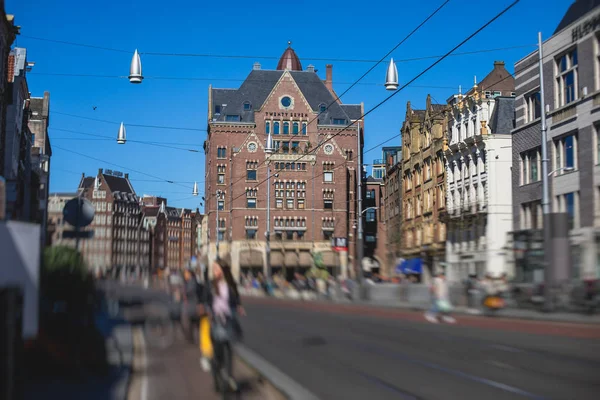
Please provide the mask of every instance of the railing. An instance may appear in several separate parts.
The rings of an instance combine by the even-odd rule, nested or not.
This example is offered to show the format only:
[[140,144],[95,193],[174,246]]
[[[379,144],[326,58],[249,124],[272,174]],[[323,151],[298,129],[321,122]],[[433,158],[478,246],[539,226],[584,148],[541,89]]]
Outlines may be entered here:
[[383,159],[374,159],[373,161],[373,165],[385,165],[386,163],[387,162]]
[[577,112],[576,104],[572,104],[571,106],[568,106],[558,111],[553,115],[552,116],[552,123],[555,124],[573,117],[576,116],[576,110]]

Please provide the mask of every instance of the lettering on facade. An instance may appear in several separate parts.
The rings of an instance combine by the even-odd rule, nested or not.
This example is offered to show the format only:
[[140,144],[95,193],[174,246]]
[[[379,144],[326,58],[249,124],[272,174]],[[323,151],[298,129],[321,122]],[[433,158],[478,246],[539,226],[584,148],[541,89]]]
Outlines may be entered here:
[[307,113],[299,113],[279,112],[267,112],[265,113],[267,116],[274,117],[285,117],[300,118],[304,117],[305,118],[309,117]]
[[596,31],[600,26],[600,14],[597,14],[572,29],[572,42],[577,42],[578,40],[583,38],[592,32]]

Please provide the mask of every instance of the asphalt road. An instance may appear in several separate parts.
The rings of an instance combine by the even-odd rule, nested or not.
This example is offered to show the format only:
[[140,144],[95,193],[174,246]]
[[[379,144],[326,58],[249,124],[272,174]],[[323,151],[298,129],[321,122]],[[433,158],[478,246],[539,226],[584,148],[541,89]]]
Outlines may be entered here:
[[244,300],[248,315],[244,320],[245,344],[290,377],[323,399],[445,399],[597,399],[600,392],[600,326],[596,326],[464,316],[458,316],[456,325],[432,324],[425,321],[421,313],[327,304],[280,301],[269,299],[248,298]]

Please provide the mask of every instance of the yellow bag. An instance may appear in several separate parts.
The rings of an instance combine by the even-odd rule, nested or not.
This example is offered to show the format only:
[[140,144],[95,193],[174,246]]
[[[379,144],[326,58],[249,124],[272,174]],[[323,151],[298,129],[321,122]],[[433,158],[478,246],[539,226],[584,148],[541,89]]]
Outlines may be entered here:
[[200,349],[203,356],[211,360],[213,356],[213,348],[211,339],[210,334],[210,319],[207,317],[201,317],[199,326],[200,332],[199,331],[200,342]]

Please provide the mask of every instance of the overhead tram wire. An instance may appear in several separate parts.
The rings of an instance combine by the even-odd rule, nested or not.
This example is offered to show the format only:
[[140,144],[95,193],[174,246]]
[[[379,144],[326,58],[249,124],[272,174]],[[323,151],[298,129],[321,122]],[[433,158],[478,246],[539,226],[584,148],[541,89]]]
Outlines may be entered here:
[[[332,105],[337,103],[338,100],[355,86],[375,68],[382,62],[392,53],[412,36],[444,7],[451,1],[449,0],[445,0],[439,7],[430,14],[416,27],[410,32],[387,53],[362,75],[348,88],[341,94],[336,96],[334,100],[323,110],[319,110],[318,114],[306,123],[307,127],[311,125],[314,121],[318,121],[319,116],[328,110]],[[353,122],[324,142],[318,143],[317,146],[308,153],[303,155],[298,161],[308,155],[315,152],[325,143],[343,132],[348,128],[353,126],[356,122]],[[257,165],[256,169],[266,163],[267,157]],[[232,186],[244,179],[242,177],[231,184]],[[367,113],[358,119],[362,119]],[[292,136],[300,136],[299,134]]]
[[[469,41],[511,9],[518,4],[522,0],[515,0],[500,12],[470,35],[439,59],[418,74],[408,82],[368,111],[359,118],[357,119],[362,119],[384,104],[399,93],[409,85],[434,67],[463,45]],[[336,134],[320,143],[319,147],[334,138],[337,134]],[[261,184],[266,182],[268,180],[264,179],[253,187],[253,189],[257,189]],[[246,193],[243,193],[230,200],[232,202],[246,195]],[[342,131],[343,131],[357,123],[355,121],[346,126]],[[302,159],[304,155],[292,161],[290,162],[296,162]],[[283,172],[286,169],[279,169],[273,173]]]
[[[256,55],[234,55],[203,53],[179,53],[157,52],[139,52],[139,55],[173,57],[186,57],[209,58],[240,59],[254,59],[277,60],[281,57],[276,56]],[[80,47],[84,47],[99,50],[131,54],[130,50],[119,49],[75,42],[51,39],[21,34],[20,38]],[[355,63],[377,63],[379,60],[369,59],[354,59],[334,58],[312,57],[303,57],[303,59],[311,61],[325,61]],[[475,54],[485,52],[489,52],[537,46],[537,44],[519,45],[501,48],[471,51],[455,53],[451,56],[458,56]],[[396,60],[396,63],[416,61],[440,57],[441,56],[428,56]]]
[[[136,127],[154,129],[180,130],[187,131],[192,131],[205,132],[208,130],[197,128],[179,127],[152,125],[137,124],[127,123],[126,126],[129,127]],[[112,121],[108,120],[89,117],[66,113],[52,110],[53,114],[63,115],[75,118],[83,119],[111,124],[120,125],[121,122]]]
[[59,146],[53,145],[53,149],[54,148],[70,153],[78,155],[82,157],[94,160],[108,165],[112,165],[123,170],[132,172],[149,177],[155,179],[159,180],[166,183],[177,185],[182,187],[189,188],[189,186],[181,184],[176,181],[170,180],[151,174],[147,173],[110,162],[91,156],[69,149]]
[[[173,146],[169,144],[173,144],[177,145],[179,143],[168,143],[147,141],[143,141],[131,139],[127,139],[127,142],[129,142],[146,145],[166,148],[184,151],[195,153],[199,153],[202,151],[195,149],[191,149]],[[97,140],[107,140],[114,141],[115,139],[109,136],[89,133],[84,132],[52,127],[50,129],[58,131],[71,133],[93,137]],[[200,145],[191,145],[196,146],[200,147]],[[77,139],[76,137],[72,139]]]
[[[132,178],[128,179],[133,182],[158,183],[165,183],[165,179],[141,179]],[[82,173],[86,173],[82,171],[79,172],[61,168],[60,167],[52,166],[51,169],[52,170],[60,171],[80,176]],[[206,182],[200,181],[196,182],[192,181],[170,181],[174,183],[185,184],[191,184],[195,183],[202,184]],[[101,161],[101,162],[109,163],[105,161]],[[180,193],[182,192],[177,192]]]

